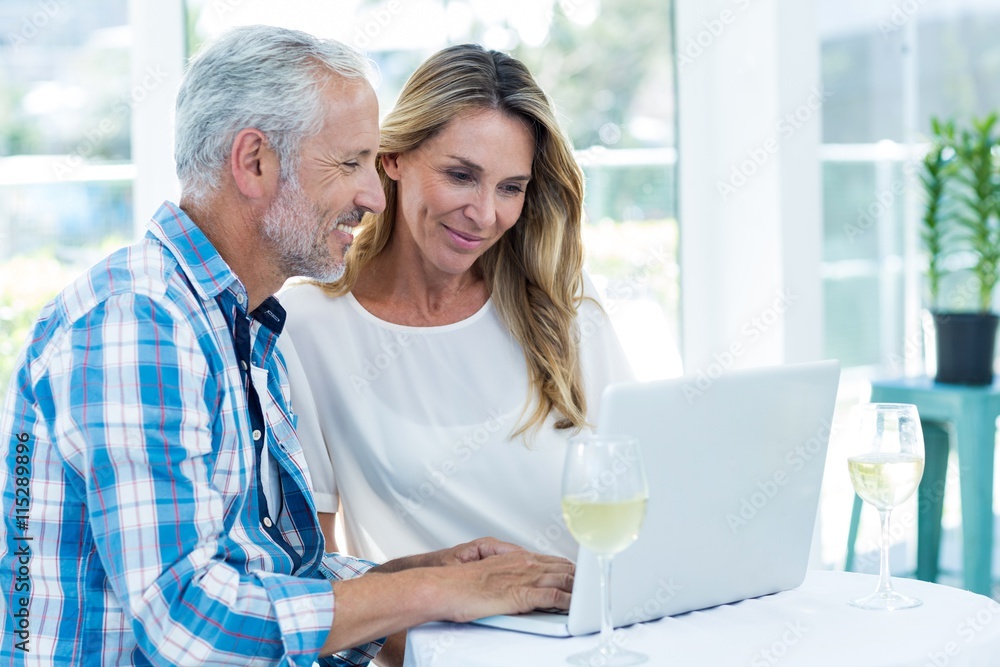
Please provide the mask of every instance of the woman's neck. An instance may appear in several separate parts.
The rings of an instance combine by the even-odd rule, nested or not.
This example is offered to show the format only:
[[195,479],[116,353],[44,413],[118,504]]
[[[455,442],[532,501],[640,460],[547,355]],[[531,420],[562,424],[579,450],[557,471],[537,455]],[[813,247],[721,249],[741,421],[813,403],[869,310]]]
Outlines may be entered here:
[[352,291],[355,297],[367,310],[381,319],[398,324],[412,326],[438,326],[462,321],[479,311],[489,298],[489,292],[483,279],[474,266],[464,273],[454,274],[442,272],[426,262],[418,252],[408,252],[391,241],[385,250],[363,269]]

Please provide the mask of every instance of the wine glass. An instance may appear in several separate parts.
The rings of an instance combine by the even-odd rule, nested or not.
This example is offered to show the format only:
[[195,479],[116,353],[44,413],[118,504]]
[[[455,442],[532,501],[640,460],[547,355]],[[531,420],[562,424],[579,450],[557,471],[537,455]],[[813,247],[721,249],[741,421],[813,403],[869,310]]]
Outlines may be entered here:
[[878,510],[881,519],[880,574],[878,587],[872,595],[849,602],[855,607],[877,610],[896,610],[919,606],[921,601],[894,591],[891,584],[888,560],[890,536],[889,527],[891,510],[909,498],[918,487],[924,469],[924,445],[921,425],[916,406],[907,404],[869,403],[855,406],[851,413],[851,453],[848,459],[849,474],[855,490],[864,501],[871,504]]
[[601,576],[601,630],[599,644],[595,649],[568,657],[568,662],[577,665],[634,665],[648,661],[648,656],[623,649],[612,641],[612,627],[610,581],[612,557],[626,548],[636,540],[645,516],[648,488],[638,442],[632,438],[623,436],[583,435],[572,439],[568,446],[562,484],[562,514],[570,532],[579,544],[597,555]]

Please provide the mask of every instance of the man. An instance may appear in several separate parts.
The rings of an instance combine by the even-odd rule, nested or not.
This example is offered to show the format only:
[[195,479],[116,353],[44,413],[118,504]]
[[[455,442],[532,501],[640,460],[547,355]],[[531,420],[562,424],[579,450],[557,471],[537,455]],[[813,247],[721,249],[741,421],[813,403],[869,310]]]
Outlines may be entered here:
[[176,159],[183,192],[180,207],[166,202],[156,214],[143,241],[115,253],[70,286],[44,309],[21,356],[0,420],[0,479],[4,517],[0,550],[0,662],[7,664],[306,664],[339,651],[327,664],[365,664],[379,651],[379,638],[432,619],[464,620],[496,613],[568,606],[573,566],[564,560],[537,555],[488,539],[375,567],[347,556],[325,554],[287,396],[283,361],[275,348],[285,314],[272,295],[292,274],[331,280],[340,273],[353,228],[365,211],[380,211],[385,203],[374,165],[378,144],[377,105],[365,60],[344,46],[283,29],[251,26],[226,34],[192,63],[178,96]]

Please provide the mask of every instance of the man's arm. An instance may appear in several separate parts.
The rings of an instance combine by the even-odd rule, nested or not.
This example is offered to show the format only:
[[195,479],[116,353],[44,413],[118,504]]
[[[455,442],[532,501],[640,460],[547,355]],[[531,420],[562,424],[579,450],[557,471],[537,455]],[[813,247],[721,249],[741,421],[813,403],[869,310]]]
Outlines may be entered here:
[[[471,562],[491,556],[514,551],[524,551],[521,547],[491,538],[481,538],[471,542],[458,545],[449,549],[391,560],[369,570],[368,574],[383,574],[424,567],[439,567]],[[378,653],[378,664],[387,667],[395,667],[403,664],[406,635],[406,631],[402,630],[389,636]],[[352,575],[354,569],[353,564],[348,564],[346,568],[340,563],[327,562],[326,566],[334,578],[345,574]],[[326,519],[330,522],[324,527],[324,531],[329,530],[332,537],[335,514],[319,513],[321,527]],[[326,559],[336,561],[340,558],[328,555]],[[337,600],[338,610],[341,600]]]
[[376,663],[377,667],[402,667],[405,659],[405,649],[407,637],[407,631],[402,631],[387,637],[381,649],[377,654]]
[[[568,608],[573,581],[573,565],[565,559],[536,554],[516,548],[493,556],[447,567],[417,567],[387,572],[374,569],[360,578],[333,582],[336,610],[332,627],[320,654],[326,655],[401,631],[412,626],[436,620],[464,622],[489,615],[526,612],[538,608]],[[435,562],[453,549],[414,558]]]

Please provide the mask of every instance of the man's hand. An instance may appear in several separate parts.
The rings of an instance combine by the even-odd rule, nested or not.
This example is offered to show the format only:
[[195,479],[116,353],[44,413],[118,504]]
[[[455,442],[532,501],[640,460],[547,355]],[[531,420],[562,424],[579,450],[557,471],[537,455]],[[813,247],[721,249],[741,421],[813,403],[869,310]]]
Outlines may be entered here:
[[574,565],[569,561],[559,557],[536,554],[522,549],[515,549],[484,556],[456,565],[427,571],[436,575],[445,594],[439,601],[446,606],[443,611],[447,620],[464,622],[496,614],[521,613],[539,609],[568,609],[574,578]]
[[389,563],[410,563],[423,559],[438,566],[424,567],[411,565],[398,571],[372,576],[379,568],[373,569],[364,576],[332,583],[337,605],[333,626],[321,653],[325,655],[433,620],[464,622],[491,615],[528,612],[535,609],[568,608],[574,579],[574,565],[566,559],[533,553],[496,540],[484,539],[439,552]]

